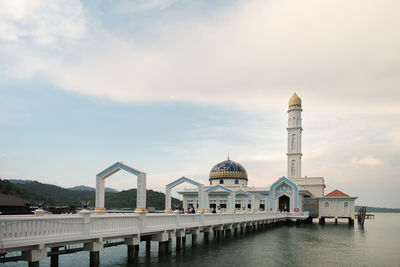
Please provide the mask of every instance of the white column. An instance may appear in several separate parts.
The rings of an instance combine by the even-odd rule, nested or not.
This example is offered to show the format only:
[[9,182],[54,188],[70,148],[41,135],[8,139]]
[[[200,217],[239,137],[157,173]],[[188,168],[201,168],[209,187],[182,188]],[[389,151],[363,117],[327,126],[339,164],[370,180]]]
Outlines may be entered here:
[[135,210],[135,212],[139,212],[138,213],[142,212],[146,212],[146,173],[141,172],[138,176],[137,187],[137,206]]
[[234,192],[230,193],[229,192],[228,198],[228,202],[227,206],[228,212],[235,212],[235,197]]
[[165,212],[172,212],[171,205],[171,188],[168,188],[168,186],[166,187],[165,202]]
[[96,198],[95,209],[95,213],[101,213],[99,214],[105,213],[104,200],[105,181],[105,178],[99,177],[96,176]]

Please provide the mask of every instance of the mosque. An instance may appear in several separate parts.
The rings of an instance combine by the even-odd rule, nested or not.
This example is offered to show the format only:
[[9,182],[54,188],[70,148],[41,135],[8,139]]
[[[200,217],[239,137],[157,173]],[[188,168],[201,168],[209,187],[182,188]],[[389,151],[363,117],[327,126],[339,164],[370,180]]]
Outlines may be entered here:
[[[309,211],[311,217],[338,218],[345,218],[354,219],[354,205],[355,197],[351,197],[338,190],[336,190],[325,196],[324,191],[326,187],[325,182],[323,177],[301,177],[302,139],[302,102],[295,92],[294,95],[290,98],[288,107],[287,148],[287,175],[277,179],[270,187],[256,187],[248,186],[248,175],[245,168],[240,164],[232,160],[228,159],[217,164],[211,169],[209,176],[209,186],[203,186],[206,193],[206,199],[200,201],[205,201],[205,206],[208,211],[227,212],[254,211],[283,212],[294,212]],[[183,197],[183,207],[186,209],[192,209],[199,210],[198,190],[194,189],[185,189],[179,192]]]

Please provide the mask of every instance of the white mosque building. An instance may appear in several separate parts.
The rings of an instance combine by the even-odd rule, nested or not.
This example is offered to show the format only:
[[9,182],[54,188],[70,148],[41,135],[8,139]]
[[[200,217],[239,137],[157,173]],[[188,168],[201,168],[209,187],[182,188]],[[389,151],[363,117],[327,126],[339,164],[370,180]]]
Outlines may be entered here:
[[[205,199],[198,200],[198,189],[185,189],[179,192],[183,197],[183,205],[184,209],[193,209],[201,211],[198,206],[205,206],[205,210],[211,211],[232,212],[245,211],[294,212],[309,211],[312,217],[322,216],[335,218],[342,217],[354,219],[354,201],[356,198],[349,196],[337,190],[325,196],[324,191],[326,185],[323,177],[301,177],[302,139],[302,105],[301,100],[296,93],[289,99],[288,114],[288,125],[287,129],[288,133],[287,154],[287,176],[279,178],[270,187],[253,187],[248,185],[248,176],[244,167],[238,163],[228,159],[215,165],[211,170],[209,176],[210,186],[201,186],[205,193]],[[198,202],[204,203],[203,205]]]

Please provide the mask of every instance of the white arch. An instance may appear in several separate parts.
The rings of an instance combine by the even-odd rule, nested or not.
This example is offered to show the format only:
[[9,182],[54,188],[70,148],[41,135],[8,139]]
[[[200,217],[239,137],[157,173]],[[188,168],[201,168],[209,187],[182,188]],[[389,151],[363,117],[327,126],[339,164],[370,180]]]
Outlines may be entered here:
[[106,212],[105,211],[104,203],[105,179],[119,171],[124,170],[137,176],[137,200],[135,212],[146,212],[146,173],[142,172],[127,165],[122,162],[117,162],[101,172],[96,175],[96,199],[95,212],[102,213]]
[[201,184],[197,182],[186,177],[182,177],[166,185],[165,204],[165,210],[166,212],[170,212],[172,211],[171,206],[171,189],[178,185],[184,183],[182,182],[187,182],[198,187],[198,199],[199,207],[197,210],[198,212],[202,212],[206,211],[205,202],[204,189],[204,185]]

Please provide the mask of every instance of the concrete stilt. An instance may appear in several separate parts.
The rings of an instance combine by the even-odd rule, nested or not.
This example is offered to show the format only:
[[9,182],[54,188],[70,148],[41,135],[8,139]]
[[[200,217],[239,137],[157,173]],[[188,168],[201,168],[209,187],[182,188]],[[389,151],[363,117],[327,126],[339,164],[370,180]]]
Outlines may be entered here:
[[325,218],[323,217],[322,216],[319,220],[320,225],[321,224],[324,224],[325,222]]
[[149,239],[147,240],[146,241],[146,253],[150,253],[151,249],[151,240]]
[[242,225],[240,228],[240,235],[243,235],[244,231],[244,227]]
[[[59,265],[59,255],[53,255],[51,256],[50,265],[52,267],[58,267]],[[59,251],[59,247],[52,247],[51,250],[51,252],[57,252]]]
[[339,219],[335,218],[335,224],[338,224],[338,220]]
[[159,256],[164,256],[168,254],[168,240],[166,241],[159,241]]
[[195,246],[197,243],[197,234],[192,234],[192,246]]
[[40,265],[39,261],[35,261],[31,262],[32,261],[28,262],[28,266],[31,267],[39,267]]
[[204,232],[204,239],[207,243],[209,240],[209,232]]
[[223,230],[217,230],[217,240],[220,240],[221,239],[222,231]]
[[127,245],[128,262],[129,263],[134,263],[136,255],[136,245]]
[[169,238],[168,241],[168,245],[167,250],[168,248],[168,254],[171,254],[172,252],[172,238]]
[[99,266],[100,262],[99,257],[100,252],[98,251],[90,251],[90,267],[95,267]]
[[186,236],[183,236],[182,239],[182,246],[184,247],[186,243]]
[[350,218],[348,218],[348,223],[349,225],[353,225],[354,224],[354,220]]
[[179,251],[181,249],[182,245],[182,237],[177,236],[176,239],[176,250]]

